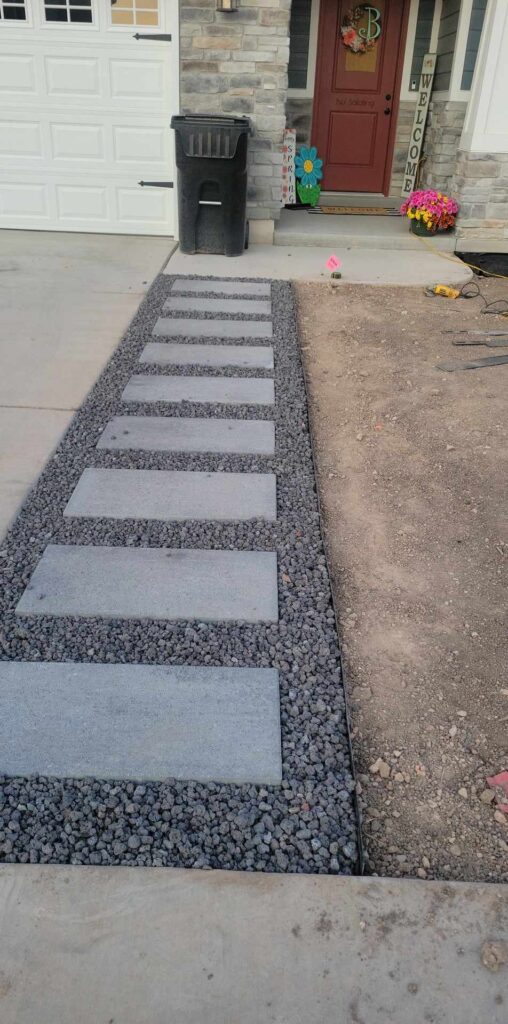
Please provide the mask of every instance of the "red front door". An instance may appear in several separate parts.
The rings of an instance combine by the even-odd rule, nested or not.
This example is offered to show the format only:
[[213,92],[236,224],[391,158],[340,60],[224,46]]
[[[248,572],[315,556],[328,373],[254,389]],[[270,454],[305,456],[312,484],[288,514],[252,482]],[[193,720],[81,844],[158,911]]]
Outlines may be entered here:
[[[354,5],[350,0],[321,0],[312,140],[324,162],[323,189],[333,191],[388,192],[392,138],[392,130],[398,105],[395,98],[397,74],[404,37],[403,29],[405,0],[372,0],[371,4]],[[366,45],[364,52],[354,52],[344,44],[343,31],[353,44]]]

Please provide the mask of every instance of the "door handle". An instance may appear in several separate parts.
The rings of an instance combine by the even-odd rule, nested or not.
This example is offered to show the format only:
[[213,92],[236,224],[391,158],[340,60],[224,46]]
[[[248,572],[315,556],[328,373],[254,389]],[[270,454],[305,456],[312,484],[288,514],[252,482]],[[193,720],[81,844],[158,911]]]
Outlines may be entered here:
[[390,101],[392,99],[392,95],[390,94],[386,94],[385,96],[385,100],[388,101]]
[[388,107],[384,109],[384,113],[385,115],[389,115],[391,112],[391,108]]

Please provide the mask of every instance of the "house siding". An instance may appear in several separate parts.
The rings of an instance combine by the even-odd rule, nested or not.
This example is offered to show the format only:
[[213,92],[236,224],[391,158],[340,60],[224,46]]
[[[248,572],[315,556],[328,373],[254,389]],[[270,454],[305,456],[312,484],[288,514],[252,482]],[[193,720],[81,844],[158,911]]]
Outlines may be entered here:
[[459,19],[461,0],[443,0],[437,49],[438,55],[434,85],[434,91],[448,91],[450,84],[452,66]]

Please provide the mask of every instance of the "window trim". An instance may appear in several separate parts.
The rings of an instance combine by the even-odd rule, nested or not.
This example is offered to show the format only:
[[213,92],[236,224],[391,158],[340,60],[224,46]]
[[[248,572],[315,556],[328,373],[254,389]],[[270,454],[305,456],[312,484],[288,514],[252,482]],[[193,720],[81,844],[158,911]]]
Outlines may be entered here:
[[134,19],[132,24],[113,24],[112,17],[113,6],[110,0],[108,0],[108,28],[114,31],[131,31],[134,29],[144,29],[157,32],[162,26],[162,7],[165,0],[158,0],[156,11],[158,19],[156,24],[146,24],[138,23],[136,19],[136,0],[133,0],[133,9]]
[[290,98],[302,98],[313,99],[314,95],[315,87],[318,33],[320,8],[320,0],[312,0],[310,24],[309,29],[309,43],[307,67],[307,78],[305,88],[288,88],[287,93]]
[[[14,4],[13,6],[23,6],[25,11],[25,20],[10,19],[6,19],[2,16],[0,19],[0,26],[5,25],[10,27],[23,28],[28,26],[32,28],[32,13],[30,0],[23,0],[23,3]],[[8,0],[2,0],[2,13],[4,6],[8,5]]]
[[[75,29],[88,29],[95,28],[98,23],[95,0],[91,0],[90,6],[85,6],[80,4],[80,0],[75,5],[75,9],[77,9],[90,10],[92,17],[90,21],[71,21],[70,14],[71,9],[70,4],[70,0],[66,0],[65,8],[61,5],[54,5],[52,0],[40,0],[40,8],[41,26],[53,29],[63,29],[68,26],[70,26]],[[65,9],[68,12],[69,16],[66,20],[48,20],[46,14],[49,9],[59,10]]]

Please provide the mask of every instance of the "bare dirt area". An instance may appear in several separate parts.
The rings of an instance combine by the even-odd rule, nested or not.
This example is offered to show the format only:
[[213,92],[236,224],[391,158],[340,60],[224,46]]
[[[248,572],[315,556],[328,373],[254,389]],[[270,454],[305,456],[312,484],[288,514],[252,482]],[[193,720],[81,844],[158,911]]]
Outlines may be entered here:
[[[360,785],[369,871],[382,875],[493,881],[508,881],[508,815],[501,812],[486,778],[507,769],[508,693],[506,629],[507,421],[508,364],[448,374],[435,364],[508,353],[508,349],[454,347],[448,330],[508,328],[508,319],[481,314],[482,300],[428,298],[418,289],[297,285],[301,339],[325,533],[347,672],[356,766]],[[507,281],[481,279],[478,283],[489,299],[508,296]]]

